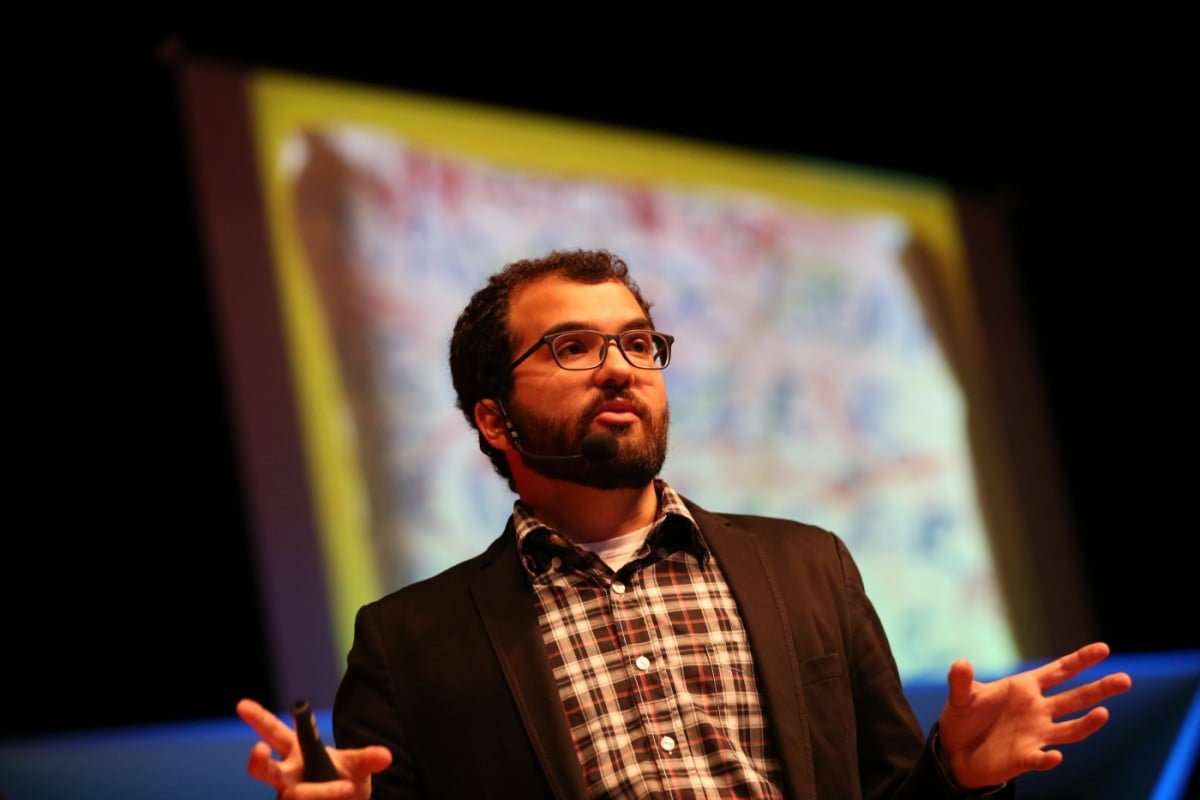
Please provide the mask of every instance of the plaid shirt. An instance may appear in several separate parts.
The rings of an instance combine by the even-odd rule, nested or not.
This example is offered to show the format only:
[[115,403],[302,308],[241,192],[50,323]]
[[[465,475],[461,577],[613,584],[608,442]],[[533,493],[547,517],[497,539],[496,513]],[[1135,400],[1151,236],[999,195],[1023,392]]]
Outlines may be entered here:
[[519,501],[513,509],[520,554],[536,596],[539,622],[548,657],[578,755],[589,797],[781,798],[782,774],[762,709],[754,665],[740,613],[722,573],[682,500],[665,482],[657,481],[660,511],[643,547],[616,574],[594,553],[574,545],[538,521]]

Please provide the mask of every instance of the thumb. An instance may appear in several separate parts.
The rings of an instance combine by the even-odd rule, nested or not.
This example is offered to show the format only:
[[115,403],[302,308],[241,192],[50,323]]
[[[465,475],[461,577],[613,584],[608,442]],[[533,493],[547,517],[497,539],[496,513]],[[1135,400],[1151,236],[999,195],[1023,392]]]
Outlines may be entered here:
[[958,709],[967,706],[971,701],[974,676],[973,667],[967,659],[959,659],[952,664],[947,676],[949,688],[948,707]]
[[371,774],[379,772],[388,767],[392,761],[392,754],[387,748],[380,746],[370,746],[358,749],[331,750],[331,755],[335,757],[340,767],[348,774],[356,779],[361,779]]

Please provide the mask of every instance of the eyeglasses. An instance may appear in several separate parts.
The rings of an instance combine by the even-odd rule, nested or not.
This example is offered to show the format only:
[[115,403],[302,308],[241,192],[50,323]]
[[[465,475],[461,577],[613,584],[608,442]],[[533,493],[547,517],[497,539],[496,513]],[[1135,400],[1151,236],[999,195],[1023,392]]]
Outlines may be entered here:
[[592,330],[574,330],[544,336],[510,364],[510,372],[544,345],[549,345],[551,353],[559,367],[565,370],[592,370],[600,367],[605,360],[610,342],[615,342],[629,364],[639,369],[660,370],[668,367],[674,336],[650,330],[631,330],[616,334],[607,334]]

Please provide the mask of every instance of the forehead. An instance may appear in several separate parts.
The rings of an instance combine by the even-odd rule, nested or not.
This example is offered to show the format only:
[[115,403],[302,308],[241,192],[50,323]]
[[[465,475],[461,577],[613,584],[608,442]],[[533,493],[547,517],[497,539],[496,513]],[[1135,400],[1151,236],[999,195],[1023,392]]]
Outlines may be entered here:
[[548,276],[527,284],[516,291],[510,299],[508,324],[510,332],[519,344],[532,341],[554,326],[569,320],[582,323],[587,327],[604,331],[619,329],[623,324],[646,317],[645,313],[630,290],[620,281],[608,281],[592,284],[573,281],[557,276]]

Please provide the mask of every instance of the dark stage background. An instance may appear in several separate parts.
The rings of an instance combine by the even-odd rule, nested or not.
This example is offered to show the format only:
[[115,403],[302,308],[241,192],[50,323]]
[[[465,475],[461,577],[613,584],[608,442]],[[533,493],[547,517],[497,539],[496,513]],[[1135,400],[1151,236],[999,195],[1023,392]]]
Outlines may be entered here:
[[1119,651],[1200,648],[1193,537],[1197,533],[1195,403],[1197,305],[1192,290],[1196,253],[1195,27],[1172,19],[991,20],[979,14],[950,22],[887,19],[829,28],[814,23],[757,23],[782,35],[642,36],[634,42],[595,35],[514,39],[482,46],[451,28],[363,23],[355,36],[263,24],[243,35],[194,25],[109,20],[9,26],[6,131],[9,279],[5,305],[19,324],[5,351],[17,368],[4,383],[19,409],[10,415],[11,513],[3,556],[4,650],[0,700],[0,736],[228,715],[240,695],[274,699],[254,578],[248,526],[172,71],[155,54],[172,31],[190,53],[927,176],[998,201],[1007,210],[1012,249],[1100,634]]

